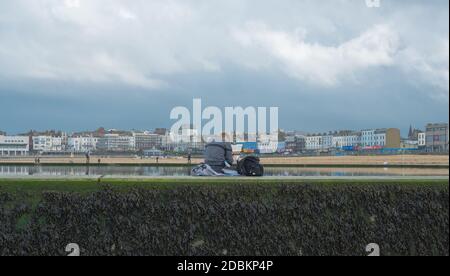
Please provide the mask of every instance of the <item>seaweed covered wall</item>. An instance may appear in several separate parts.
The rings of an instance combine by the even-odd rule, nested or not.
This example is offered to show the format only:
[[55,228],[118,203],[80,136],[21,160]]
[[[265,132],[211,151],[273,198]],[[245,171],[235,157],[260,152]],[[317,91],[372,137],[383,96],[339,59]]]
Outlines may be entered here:
[[343,184],[339,185],[287,184],[271,185],[234,185],[195,187],[183,186],[166,189],[131,189],[127,191],[118,191],[107,186],[99,191],[87,194],[52,192],[44,193],[40,202],[24,204],[6,192],[0,193],[0,255],[67,255],[65,248],[68,243],[78,243],[82,255],[164,255],[191,256],[214,255],[257,255],[261,256],[292,255],[366,255],[365,246],[370,243],[378,243],[382,255],[449,255],[449,192],[448,185]]

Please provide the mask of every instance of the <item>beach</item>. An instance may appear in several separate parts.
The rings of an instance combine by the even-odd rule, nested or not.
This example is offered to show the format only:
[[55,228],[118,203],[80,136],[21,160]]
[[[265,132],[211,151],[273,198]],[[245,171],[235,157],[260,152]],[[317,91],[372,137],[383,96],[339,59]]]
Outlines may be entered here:
[[[375,155],[373,156],[326,156],[304,157],[261,157],[261,163],[267,166],[357,166],[420,166],[449,167],[449,155]],[[91,156],[89,162],[93,165],[185,165],[189,164],[187,157],[148,158],[132,157]],[[76,164],[74,165],[86,164],[86,158],[81,156],[71,157],[64,156],[62,157],[39,157],[40,164],[59,165],[65,165]],[[0,164],[34,164],[36,157],[11,157],[9,158],[0,158]],[[191,164],[199,164],[203,162],[203,158],[195,157],[191,160]]]

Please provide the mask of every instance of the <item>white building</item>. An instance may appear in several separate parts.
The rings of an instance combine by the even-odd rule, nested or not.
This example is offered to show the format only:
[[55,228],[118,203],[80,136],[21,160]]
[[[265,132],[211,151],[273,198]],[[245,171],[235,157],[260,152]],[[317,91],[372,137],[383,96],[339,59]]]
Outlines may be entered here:
[[96,137],[69,137],[68,140],[68,150],[72,152],[85,153],[95,151],[97,148],[98,138]]
[[328,149],[332,148],[333,142],[333,136],[329,135],[324,135],[326,136],[322,136],[322,140],[321,149],[324,150],[330,150]]
[[352,146],[355,147],[360,145],[361,141],[361,136],[357,134],[349,134],[351,135],[337,136],[333,137],[333,139],[332,146],[335,148],[340,148]]
[[426,133],[424,132],[422,132],[418,134],[418,146],[421,147],[425,147],[426,145]]
[[196,141],[201,141],[201,139],[199,131],[192,126],[188,125],[184,125],[176,132],[170,132],[170,138],[171,142],[177,144],[188,143]]
[[[202,141],[202,137],[200,132],[192,126],[188,125],[184,125],[176,132],[170,132],[164,136],[161,137],[161,149],[169,151],[182,152],[203,151],[206,144]],[[216,136],[210,136],[204,137],[207,141],[216,139]]]
[[272,141],[266,142],[267,141],[263,142],[257,143],[257,147],[260,154],[271,154],[276,153],[279,147],[279,143],[277,142]]
[[0,136],[0,156],[24,156],[29,154],[29,137],[25,136]]
[[320,150],[325,151],[331,149],[333,146],[333,136],[331,135],[325,135],[323,136],[306,136],[305,139],[305,146],[306,150]]
[[389,128],[387,129],[363,130],[361,137],[361,145],[364,147],[373,147],[394,148],[399,148],[401,145],[400,130],[395,128]]
[[64,150],[63,147],[63,139],[62,137],[42,136],[34,136],[32,137],[33,147],[33,151],[41,152],[59,152]]
[[163,150],[170,151],[174,149],[174,143],[172,141],[171,135],[168,133],[164,134],[166,135],[161,136],[161,149]]
[[105,136],[98,139],[97,148],[99,150],[107,151],[126,152],[135,151],[136,149],[136,141],[134,136],[121,136],[118,134],[106,134]]
[[143,150],[160,149],[162,146],[162,135],[155,134],[150,132],[133,132],[133,136],[135,137],[136,150]]
[[370,130],[364,130],[362,131],[361,140],[361,145],[364,147],[370,147],[379,146],[384,147],[386,144],[386,130],[377,130],[374,129]]
[[322,136],[307,136],[305,139],[305,143],[306,150],[320,150],[322,146]]

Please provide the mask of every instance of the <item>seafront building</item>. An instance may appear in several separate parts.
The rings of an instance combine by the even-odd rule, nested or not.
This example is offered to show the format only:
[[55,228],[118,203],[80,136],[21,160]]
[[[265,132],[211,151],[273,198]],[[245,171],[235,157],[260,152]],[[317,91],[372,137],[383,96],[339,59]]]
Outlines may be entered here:
[[[286,137],[286,152],[299,153],[304,151],[311,152],[328,152],[334,150],[343,150],[347,151],[381,149],[385,148],[394,149],[399,149],[401,145],[400,129],[390,128],[388,129],[368,129],[360,131],[355,131],[347,130],[332,132],[323,135],[311,134],[303,136],[304,138],[304,147],[296,145],[298,139],[295,135],[291,134]],[[421,139],[424,139],[421,134]]]
[[33,136],[32,139],[32,150],[33,152],[42,153],[54,153],[64,151],[65,149],[63,146],[63,142],[64,138],[63,136],[57,137],[49,136],[45,136],[41,135],[43,136]]
[[284,148],[285,150],[285,143],[272,142],[268,141],[270,142],[263,142],[257,143],[257,149],[260,154],[270,154],[282,151]]
[[98,141],[97,146],[97,150],[105,152],[132,152],[136,151],[136,141],[134,136],[123,136],[119,134],[105,134],[104,136],[99,138]]
[[315,135],[311,136],[306,136],[305,139],[305,149],[309,151],[326,151],[330,150],[333,146],[333,138],[335,138],[331,135],[321,135],[323,136],[318,135]]
[[287,136],[285,140],[286,148],[286,152],[289,153],[301,153],[305,151],[306,147],[306,136],[302,135],[298,135],[294,134],[294,135]]
[[375,129],[363,130],[361,136],[361,147],[372,148],[376,147],[387,148],[400,148],[401,143],[401,139],[400,130],[395,128],[391,128],[387,129]]
[[419,148],[425,148],[426,146],[426,133],[424,132],[422,132],[418,134],[418,144]]
[[347,131],[349,132],[339,133],[335,136],[333,136],[332,147],[335,148],[343,148],[358,147],[361,143],[361,132],[355,132]]
[[317,136],[313,135],[315,136],[307,136],[305,139],[305,149],[310,151],[319,150],[322,148],[322,136]]
[[25,156],[29,154],[30,147],[29,138],[30,137],[24,136],[5,136],[1,135],[0,138],[0,156],[4,157],[11,156]]
[[144,132],[133,132],[132,135],[134,137],[135,141],[135,146],[136,150],[140,151],[156,149],[161,149],[162,145],[162,139],[163,141],[162,135],[160,135],[146,131]]
[[83,137],[79,136],[81,137],[69,137],[68,140],[67,147],[67,151],[74,153],[87,153],[96,151],[99,138],[91,136]]
[[428,152],[434,153],[449,152],[449,127],[448,123],[436,123],[434,124],[428,124],[426,127],[426,148]]

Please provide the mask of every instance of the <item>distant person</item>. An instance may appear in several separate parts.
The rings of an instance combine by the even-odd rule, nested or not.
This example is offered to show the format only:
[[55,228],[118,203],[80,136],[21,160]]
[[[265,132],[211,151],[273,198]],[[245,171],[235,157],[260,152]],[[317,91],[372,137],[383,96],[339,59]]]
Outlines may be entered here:
[[156,163],[159,164],[159,157],[156,157]]
[[98,164],[101,164],[101,159],[98,159]]
[[188,164],[191,164],[192,162],[192,156],[189,152],[188,157]]
[[205,163],[211,167],[215,172],[222,174],[224,169],[232,166],[234,161],[233,156],[231,143],[219,142],[213,142],[206,145],[205,150]]

